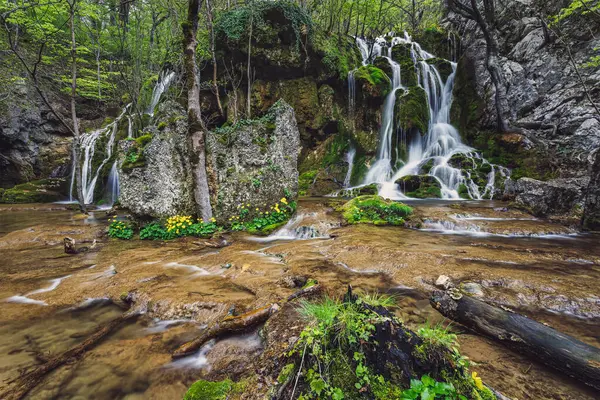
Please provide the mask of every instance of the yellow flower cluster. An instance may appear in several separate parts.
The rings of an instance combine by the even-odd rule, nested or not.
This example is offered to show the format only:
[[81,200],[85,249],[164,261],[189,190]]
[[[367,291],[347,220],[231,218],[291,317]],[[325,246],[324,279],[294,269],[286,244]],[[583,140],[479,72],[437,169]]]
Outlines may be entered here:
[[188,228],[192,225],[192,216],[174,216],[167,219],[166,227],[168,232],[173,232],[174,230],[177,235],[182,231]]
[[477,372],[473,371],[472,373],[472,377],[474,381],[475,385],[479,390],[483,390],[484,386],[482,382],[482,379],[478,376]]

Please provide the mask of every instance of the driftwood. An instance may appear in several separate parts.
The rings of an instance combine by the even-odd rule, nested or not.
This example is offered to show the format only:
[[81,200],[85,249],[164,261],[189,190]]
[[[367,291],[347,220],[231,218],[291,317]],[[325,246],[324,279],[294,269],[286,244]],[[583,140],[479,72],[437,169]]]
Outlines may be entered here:
[[229,316],[205,330],[200,336],[193,340],[182,345],[172,353],[172,358],[178,358],[190,355],[196,352],[203,345],[210,340],[227,334],[243,332],[255,326],[264,322],[275,312],[279,309],[279,305],[273,304],[243,314],[238,316]]
[[90,250],[95,248],[97,243],[95,238],[90,246],[91,247],[85,247],[85,246],[78,249],[74,248],[76,243],[75,239],[69,237],[65,237],[63,241],[64,245],[64,252],[67,254],[77,254],[89,251]]
[[311,296],[320,293],[322,289],[320,285],[317,284],[300,290],[294,293],[287,298],[288,302],[294,299],[302,297]]
[[6,400],[18,400],[23,398],[34,388],[41,382],[46,375],[64,364],[80,357],[86,352],[98,344],[101,340],[123,324],[128,321],[138,317],[139,313],[128,312],[117,318],[101,326],[86,339],[81,343],[75,346],[58,356],[51,359],[29,372],[22,375],[14,380],[10,386],[2,393],[0,393],[0,398]]
[[430,299],[432,306],[445,316],[479,333],[483,334],[501,342],[509,348],[525,353],[549,366],[554,368],[595,388],[600,390],[600,349],[592,346],[519,314],[509,312],[468,296],[462,296],[455,291],[435,291]]

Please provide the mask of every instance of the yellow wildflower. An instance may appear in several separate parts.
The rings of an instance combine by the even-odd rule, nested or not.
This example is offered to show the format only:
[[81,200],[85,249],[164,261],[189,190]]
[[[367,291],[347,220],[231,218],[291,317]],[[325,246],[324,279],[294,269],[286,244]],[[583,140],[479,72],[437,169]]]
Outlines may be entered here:
[[215,221],[216,223],[216,219],[213,217],[209,220],[214,223]]
[[475,387],[476,385],[477,389],[482,390],[484,387],[482,381],[482,380],[479,376],[478,378],[477,372],[473,371],[472,373],[472,377],[475,383]]
[[281,203],[286,204],[288,203],[286,198],[284,196],[280,201]]
[[255,208],[256,211],[259,211],[259,208]]

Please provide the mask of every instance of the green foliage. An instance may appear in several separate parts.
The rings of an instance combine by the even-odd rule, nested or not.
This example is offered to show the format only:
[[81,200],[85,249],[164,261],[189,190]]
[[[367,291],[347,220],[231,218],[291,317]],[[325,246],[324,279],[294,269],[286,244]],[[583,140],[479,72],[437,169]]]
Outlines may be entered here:
[[144,134],[146,135],[139,136],[139,137],[135,139],[136,144],[138,148],[145,148],[151,141],[153,136],[150,134]]
[[592,15],[599,19],[600,15],[598,14],[600,11],[600,1],[596,0],[572,0],[570,4],[566,7],[561,9],[558,14],[550,17],[550,20],[553,25],[555,25],[568,18],[574,15]]
[[130,240],[133,236],[133,229],[131,224],[127,222],[116,220],[116,216],[111,222],[109,226],[108,233],[109,237],[119,239]]
[[32,181],[14,186],[14,187],[0,190],[0,203],[11,204],[34,203],[40,203],[57,201],[64,198],[64,194],[60,193],[66,191],[65,183],[64,179],[53,178],[51,179],[47,179]]
[[427,375],[423,375],[420,380],[412,379],[410,388],[402,393],[401,400],[414,400],[418,399],[423,400],[433,400],[438,399],[451,400],[456,399],[463,400],[467,400],[466,396],[458,395],[454,387],[451,383],[439,382]]
[[298,188],[300,196],[305,196],[314,182],[318,172],[317,170],[311,170],[300,174],[298,182]]
[[269,209],[257,207],[253,207],[249,204],[238,204],[238,214],[229,218],[230,228],[233,231],[246,231],[253,234],[269,234],[279,227],[287,222],[296,209],[296,202],[293,201],[289,202],[285,196],[280,201],[269,207]]
[[173,239],[174,235],[170,234],[163,225],[157,222],[153,222],[143,227],[140,231],[140,239],[145,240],[166,240]]
[[328,72],[336,74],[341,79],[346,79],[349,72],[359,66],[361,62],[360,56],[354,42],[350,42],[344,37],[336,35],[328,35],[320,31],[313,36],[313,45],[316,50],[323,54],[321,61],[328,70]]
[[346,203],[342,208],[343,216],[346,221],[351,224],[370,223],[377,225],[403,225],[405,217],[409,216],[412,212],[412,208],[404,204],[386,200],[379,196],[373,196],[367,195],[355,198]]
[[183,400],[223,400],[227,399],[235,384],[231,381],[227,380],[216,382],[207,381],[203,380],[199,380],[190,387],[184,396]]
[[359,83],[363,82],[363,88],[365,88],[364,82],[368,82],[367,90],[374,96],[380,96],[382,97],[387,95],[391,89],[391,82],[389,77],[381,69],[371,65],[361,67],[355,72],[354,76],[358,84]]

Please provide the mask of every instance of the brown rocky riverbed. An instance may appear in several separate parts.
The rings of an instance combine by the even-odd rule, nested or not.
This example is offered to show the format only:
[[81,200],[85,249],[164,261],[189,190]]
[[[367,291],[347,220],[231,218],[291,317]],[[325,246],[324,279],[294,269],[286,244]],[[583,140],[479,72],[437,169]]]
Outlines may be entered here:
[[[170,354],[179,345],[197,335],[204,326],[227,315],[283,301],[310,279],[317,279],[331,295],[341,294],[349,283],[358,290],[393,293],[397,298],[397,314],[412,327],[444,320],[428,303],[428,294],[439,274],[448,276],[476,296],[527,315],[594,346],[600,346],[600,238],[540,220],[496,202],[418,202],[409,228],[342,226],[331,199],[307,199],[300,202],[297,216],[281,231],[266,239],[240,234],[227,235],[219,240],[185,239],[166,242],[109,240],[106,236],[107,216],[101,211],[84,218],[60,205],[3,206],[0,210],[0,300],[0,391],[25,368],[30,367],[81,342],[92,329],[120,315],[123,311],[107,302],[133,294],[145,314],[105,339],[78,361],[58,368],[30,393],[28,398],[180,399],[190,384],[201,377],[217,379],[255,376],[247,391],[248,398],[259,398],[269,389],[268,371],[274,368],[276,354],[291,344],[304,324],[289,305],[262,330],[209,343],[195,355],[172,363]],[[484,338],[454,327],[460,333],[461,351],[476,363],[474,368],[488,384],[516,399],[592,399],[598,396],[579,383]],[[76,247],[99,243],[92,250],[76,255],[63,254],[62,240],[66,235],[77,240]]]

